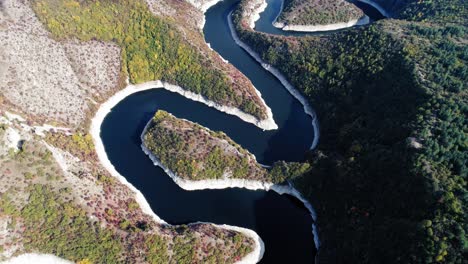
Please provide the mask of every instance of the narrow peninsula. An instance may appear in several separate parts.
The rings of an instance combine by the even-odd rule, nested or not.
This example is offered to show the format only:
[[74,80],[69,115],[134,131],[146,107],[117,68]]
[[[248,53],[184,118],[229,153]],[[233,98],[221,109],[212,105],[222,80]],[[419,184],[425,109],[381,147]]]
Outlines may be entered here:
[[245,187],[237,184],[243,183],[261,186],[265,185],[269,187],[274,184],[281,183],[290,178],[304,174],[309,168],[309,164],[276,162],[271,170],[266,169],[256,161],[255,156],[236,143],[223,132],[215,132],[190,121],[178,118],[160,109],[149,122],[142,135],[143,149],[152,159],[158,165],[171,171],[173,179],[178,183],[190,189],[190,184],[198,184],[195,182],[203,182],[208,189],[211,185],[223,182],[230,182],[232,187]]
[[273,23],[274,26],[284,30],[312,32],[313,31],[319,31],[334,30],[349,27],[356,25],[361,25],[369,23],[369,19],[363,12],[363,11],[353,4],[344,0],[314,0],[310,1],[306,0],[283,0],[281,11],[277,18]]

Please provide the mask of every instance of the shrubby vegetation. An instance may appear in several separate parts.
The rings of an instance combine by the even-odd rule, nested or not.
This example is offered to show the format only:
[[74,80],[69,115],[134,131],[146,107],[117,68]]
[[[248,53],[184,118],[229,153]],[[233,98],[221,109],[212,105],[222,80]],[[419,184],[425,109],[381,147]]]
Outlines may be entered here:
[[[22,151],[17,152],[13,157],[0,157],[3,190],[0,194],[0,217],[8,225],[1,249],[12,250],[17,254],[32,252],[49,253],[79,263],[131,263],[135,262],[160,263],[233,263],[245,256],[253,250],[254,241],[249,237],[208,224],[198,224],[187,226],[173,226],[157,225],[141,212],[131,193],[125,195],[114,178],[106,174],[98,174],[98,186],[87,185],[83,178],[94,176],[75,174],[71,177],[63,178],[59,165],[55,163],[51,153],[43,144],[32,139],[25,142]],[[102,197],[79,191],[85,187],[103,189]],[[175,246],[175,241],[187,244]],[[185,249],[195,254],[186,254]]]
[[121,253],[123,249],[121,243],[110,230],[103,229],[97,224],[90,222],[84,210],[63,201],[58,194],[46,185],[35,184],[30,186],[29,202],[20,210],[16,209],[5,197],[1,198],[2,203],[0,207],[4,213],[11,215],[20,219],[24,227],[23,237],[24,241],[23,244],[26,251],[34,251],[38,250],[56,255],[69,260],[78,261],[87,259],[94,263],[115,263],[119,262]]
[[[175,228],[177,235],[174,240],[172,246],[173,257],[170,263],[184,264],[197,263],[208,263],[212,264],[223,263],[236,263],[253,250],[251,238],[248,238],[239,233],[221,229],[219,230],[207,230],[206,227],[202,227],[195,225],[182,225]],[[210,232],[218,238],[225,241],[223,247],[233,253],[227,256],[221,247],[210,242],[211,238],[206,237],[203,235],[195,235],[194,231],[202,231],[205,233]]]
[[55,146],[67,151],[82,160],[96,159],[97,157],[94,149],[94,145],[91,134],[85,133],[77,132],[69,136],[62,133],[54,133],[48,132],[46,135],[46,141]]
[[32,0],[32,6],[39,18],[55,37],[59,39],[74,37],[86,42],[93,39],[116,42],[122,49],[123,73],[129,77],[132,83],[140,83],[155,80],[161,80],[176,84],[195,93],[200,94],[211,100],[221,104],[236,107],[261,119],[266,117],[265,109],[261,106],[251,102],[249,96],[233,90],[231,81],[225,73],[211,66],[212,63],[208,57],[203,56],[185,40],[172,21],[154,16],[143,1],[121,0],[116,1],[108,0],[94,1],[88,0],[84,1],[68,0],[64,1],[54,0]]
[[146,261],[151,264],[164,264],[169,262],[168,250],[167,243],[163,238],[158,235],[149,235],[146,239],[145,244],[147,248]]
[[[463,263],[468,249],[466,207],[466,163],[468,156],[466,84],[468,80],[466,30],[463,20],[451,20],[462,25],[446,24],[440,22],[463,16],[466,3],[460,3],[459,12],[451,13],[454,7],[437,9],[437,5],[446,5],[440,1],[431,1],[435,14],[424,13],[420,16],[433,24],[392,20],[378,22],[366,28],[354,29],[323,37],[307,37],[301,38],[279,37],[253,32],[243,25],[239,10],[233,13],[239,35],[267,61],[279,69],[311,102],[318,114],[321,125],[321,140],[317,150],[308,156],[312,168],[308,176],[295,178],[294,182],[317,208],[321,242],[320,259],[333,262],[380,263],[429,263],[434,262]],[[401,14],[407,14],[412,10],[406,9]]]

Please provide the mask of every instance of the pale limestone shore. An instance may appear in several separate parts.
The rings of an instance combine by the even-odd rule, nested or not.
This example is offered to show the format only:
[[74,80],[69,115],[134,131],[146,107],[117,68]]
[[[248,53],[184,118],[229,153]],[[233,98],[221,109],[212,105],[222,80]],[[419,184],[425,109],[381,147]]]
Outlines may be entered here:
[[[170,225],[153,212],[149,204],[141,192],[130,183],[115,168],[108,158],[104,145],[100,136],[101,128],[102,123],[107,115],[118,103],[130,95],[138,92],[153,89],[162,88],[168,85],[156,80],[155,82],[150,82],[140,85],[129,85],[124,89],[118,92],[101,105],[91,122],[90,133],[93,139],[97,155],[100,162],[112,176],[116,177],[119,181],[135,193],[135,199],[144,213],[152,217],[155,222],[164,225]],[[212,225],[226,229],[238,231],[252,238],[255,242],[255,246],[254,251],[250,253],[238,262],[247,264],[259,262],[263,256],[264,250],[264,244],[260,237],[253,231],[248,229],[223,225]]]
[[286,31],[309,32],[317,32],[330,31],[348,28],[355,26],[359,26],[369,24],[370,20],[368,16],[366,15],[359,19],[353,19],[347,22],[342,22],[330,24],[322,25],[316,24],[318,25],[285,25],[282,23],[277,22],[272,25],[276,27]]
[[282,12],[284,8],[284,0],[281,0],[281,5],[280,10],[275,18],[272,23],[273,27],[279,28],[286,31],[309,32],[331,31],[341,29],[348,28],[354,26],[361,25],[365,25],[370,22],[369,17],[366,15],[358,19],[353,19],[347,22],[336,23],[324,25],[316,24],[318,25],[286,25],[283,23],[276,21]]
[[[121,175],[116,170],[108,158],[102,141],[100,137],[100,127],[105,117],[111,110],[116,105],[126,97],[137,92],[157,88],[162,88],[163,82],[155,81],[157,82],[146,83],[138,87],[130,85],[126,88],[116,94],[104,103],[100,107],[92,121],[90,132],[94,141],[98,157],[101,163],[112,175],[120,180],[125,185],[135,192],[136,196],[136,200],[139,204],[143,212],[153,217],[156,222],[167,225],[169,225],[156,215],[151,208],[141,192],[132,185]],[[211,182],[206,182],[197,183],[185,181],[166,168],[162,166],[157,158],[147,149],[142,145],[143,151],[151,158],[155,165],[159,166],[164,169],[169,176],[182,188],[188,190],[217,189],[232,187],[236,187],[245,188],[253,190],[273,190],[280,194],[288,194],[293,196],[302,201],[314,220],[316,220],[316,214],[310,203],[291,185],[285,186],[281,186],[270,183],[266,183],[251,181]],[[282,74],[271,66],[267,67],[262,62],[257,54],[257,60],[266,69],[273,73],[296,99],[297,99],[304,105],[304,109],[307,114],[312,117],[315,136],[311,148],[315,148],[318,142],[319,134],[318,123],[315,117],[315,114],[307,102],[293,86],[289,84]],[[253,231],[248,229],[223,225],[216,225],[220,227],[241,232],[245,235],[252,237],[256,245],[255,249],[245,257],[238,263],[257,263],[263,257],[264,251],[264,244],[260,237]],[[214,0],[198,5],[194,4],[193,1],[189,1],[204,12],[210,7],[219,2],[219,0]],[[266,7],[266,2],[257,11],[254,19],[250,24],[254,24],[260,17],[259,13],[263,11]],[[313,225],[313,230],[315,245],[318,249],[319,241],[315,226]],[[231,34],[236,35],[235,39],[237,44],[240,42],[232,27],[232,21],[229,19]],[[249,47],[245,44],[244,50]],[[201,24],[203,29],[204,20]],[[183,90],[182,95],[187,91]],[[271,114],[271,109],[268,109]],[[261,94],[256,90],[259,95]]]
[[[320,137],[318,120],[314,111],[306,99],[286,78],[279,70],[264,62],[257,53],[246,44],[239,39],[232,22],[232,10],[228,16],[228,22],[231,34],[236,43],[250,54],[256,61],[262,65],[262,67],[274,75],[293,96],[303,105],[305,113],[312,118],[312,124],[314,131],[314,138],[312,143],[310,149],[315,149],[318,143],[319,137]],[[311,203],[296,189],[290,184],[288,186],[280,185],[274,185],[270,186],[271,189],[280,194],[288,194],[295,197],[302,202],[309,211],[314,222],[312,225],[312,229],[316,249],[319,250],[320,244],[316,223],[317,219],[317,215]],[[258,9],[254,9],[251,15],[247,17],[250,25],[255,24],[255,21],[259,19],[259,15],[264,9],[263,5],[260,5]]]
[[149,120],[144,129],[140,137],[142,142],[141,147],[144,153],[149,156],[153,163],[155,165],[162,168],[169,177],[180,187],[185,190],[191,191],[194,190],[215,189],[236,188],[243,188],[251,190],[270,190],[274,184],[272,183],[253,180],[241,179],[230,178],[220,179],[212,179],[192,181],[193,180],[187,180],[181,177],[162,164],[158,158],[145,146],[144,141],[144,137],[150,124],[151,124],[152,120]]
[[32,264],[30,263],[39,264],[72,264],[74,263],[50,254],[48,254],[25,253],[2,262],[0,262],[2,264]]
[[291,183],[288,183],[288,185],[276,185],[272,186],[272,190],[276,192],[281,195],[286,194],[290,195],[296,198],[301,201],[308,210],[314,222],[312,225],[312,232],[314,236],[314,243],[317,250],[319,250],[320,246],[320,242],[318,234],[318,229],[315,223],[317,220],[317,215],[315,210],[312,205],[298,190],[294,188]]
[[[257,1],[257,6],[251,14],[250,13],[249,20],[249,25],[253,30],[255,27],[255,22],[260,19],[260,13],[264,12],[268,5],[266,1],[264,0],[259,0],[261,1]],[[230,20],[231,14],[230,14],[228,18],[228,20]]]

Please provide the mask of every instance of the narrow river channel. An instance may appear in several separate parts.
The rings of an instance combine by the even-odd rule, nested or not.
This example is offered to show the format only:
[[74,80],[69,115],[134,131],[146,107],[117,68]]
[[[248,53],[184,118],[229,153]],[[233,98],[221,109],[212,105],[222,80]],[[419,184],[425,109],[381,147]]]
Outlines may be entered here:
[[[142,192],[156,214],[170,224],[180,224],[200,221],[233,225],[248,228],[256,231],[265,243],[265,254],[261,263],[313,263],[316,252],[312,231],[312,220],[309,213],[299,200],[286,195],[280,195],[272,191],[253,191],[235,188],[222,190],[185,191],[179,187],[159,167],[155,167],[141,149],[140,135],[145,125],[158,109],[166,110],[177,117],[191,120],[211,129],[223,131],[239,144],[253,153],[261,164],[270,164],[277,160],[301,161],[311,145],[314,136],[310,117],[305,114],[302,105],[292,97],[276,78],[266,71],[242,49],[232,39],[227,22],[227,15],[239,0],[226,0],[209,9],[206,14],[205,37],[210,46],[236,67],[251,80],[273,112],[273,116],[280,129],[272,131],[264,131],[233,116],[225,114],[203,104],[191,101],[177,94],[161,89],[150,90],[133,94],[117,104],[106,117],[101,127],[101,136],[109,159],[121,175]],[[279,10],[280,4],[270,5],[257,23],[258,31],[278,30],[270,25]],[[268,0],[272,3],[279,0]]]

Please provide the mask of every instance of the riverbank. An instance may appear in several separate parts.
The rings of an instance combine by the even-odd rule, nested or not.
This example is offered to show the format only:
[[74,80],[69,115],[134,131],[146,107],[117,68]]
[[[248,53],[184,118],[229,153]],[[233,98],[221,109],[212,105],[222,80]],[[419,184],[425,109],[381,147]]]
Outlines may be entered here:
[[254,250],[239,261],[235,263],[238,264],[245,264],[258,263],[263,257],[265,250],[265,246],[263,241],[257,233],[252,230],[245,228],[234,226],[224,224],[220,225],[215,225],[211,223],[203,222],[195,222],[188,225],[201,224],[210,224],[223,229],[239,232],[248,237],[251,237],[254,241],[255,245]]
[[[149,204],[141,192],[130,183],[117,171],[108,158],[104,145],[100,136],[101,126],[108,113],[111,112],[113,107],[130,95],[139,92],[152,89],[165,88],[166,84],[165,83],[158,81],[137,85],[130,85],[115,94],[100,106],[91,122],[90,131],[98,158],[103,167],[114,177],[118,179],[122,184],[126,186],[135,193],[135,199],[143,212],[148,215],[157,223],[168,226],[170,225],[154,213]],[[242,233],[250,237],[255,241],[256,245],[253,252],[249,253],[246,257],[242,259],[239,263],[257,263],[262,258],[264,251],[264,247],[263,242],[259,236],[253,230],[244,229],[239,227],[238,230],[243,230]],[[214,225],[215,226],[226,229],[234,230],[235,227]]]
[[[233,11],[231,11],[228,16],[228,23],[231,35],[236,43],[238,45],[242,48],[259,63],[261,64],[263,68],[275,76],[294,98],[298,100],[303,106],[304,112],[312,118],[312,124],[314,131],[314,139],[309,149],[315,149],[318,143],[320,137],[319,124],[315,112],[312,108],[307,100],[286,78],[279,70],[264,62],[258,54],[246,44],[240,40],[234,27],[232,20],[232,15]],[[303,203],[310,213],[313,220],[314,220],[314,224],[312,224],[312,230],[314,237],[315,246],[318,252],[320,246],[320,242],[318,234],[318,229],[315,223],[317,220],[317,214],[310,202],[296,189],[289,183],[288,187],[277,185],[272,185],[270,188],[279,194],[288,194],[295,197]],[[250,16],[247,17],[249,25],[254,25],[256,21],[260,18],[259,14],[267,7],[259,4],[259,7],[253,10]],[[266,4],[265,0],[260,0],[262,1]]]
[[276,27],[286,31],[309,32],[315,32],[330,31],[342,29],[351,27],[356,26],[360,26],[364,25],[369,24],[370,20],[368,16],[366,15],[359,19],[354,19],[347,22],[343,22],[331,24],[323,25],[285,25],[282,23],[277,22],[272,25]]
[[317,214],[311,203],[293,186],[291,182],[288,182],[288,185],[276,185],[272,186],[272,190],[276,192],[281,195],[286,194],[290,195],[302,202],[309,212],[314,222],[312,225],[312,234],[313,232],[315,246],[317,250],[318,251],[320,247],[320,242],[318,234],[318,228],[315,223],[317,222]]
[[50,254],[43,254],[29,253],[25,253],[27,254],[22,254],[14,257],[5,261],[1,262],[1,264],[28,264],[32,263],[39,264],[73,264],[73,262],[66,260]]
[[[302,104],[304,108],[304,112],[312,118],[312,124],[314,131],[314,138],[312,143],[310,149],[313,149],[317,146],[320,135],[319,130],[319,124],[315,113],[309,103],[306,99],[286,78],[281,72],[269,64],[265,63],[261,58],[258,53],[251,49],[248,45],[241,41],[236,32],[232,20],[232,15],[233,11],[231,11],[228,16],[228,23],[231,34],[235,42],[254,58],[257,62],[261,64],[264,69],[268,71],[276,77],[294,98],[298,100]],[[259,9],[253,11],[254,16],[247,17],[249,20],[249,24],[255,23],[258,18],[255,14],[259,14]]]

